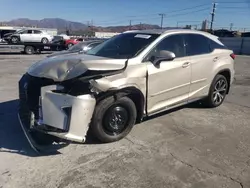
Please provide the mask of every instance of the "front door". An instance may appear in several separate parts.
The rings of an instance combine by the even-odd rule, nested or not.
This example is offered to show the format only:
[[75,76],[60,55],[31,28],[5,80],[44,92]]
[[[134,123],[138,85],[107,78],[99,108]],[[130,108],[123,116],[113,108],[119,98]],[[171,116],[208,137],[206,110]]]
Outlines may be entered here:
[[22,42],[33,42],[32,37],[32,30],[26,30],[20,34],[20,38]]
[[[190,88],[191,72],[190,62],[188,60],[185,55],[184,41],[182,35],[176,34],[174,35],[168,36],[158,43],[154,49],[148,55],[145,60],[147,64],[148,74],[148,86],[147,109],[148,113],[150,114],[182,103],[186,103],[188,100],[189,92]],[[176,57],[174,60],[168,61],[162,61],[159,66],[155,66],[150,60],[158,54],[160,50],[165,50],[170,51],[174,53]]]

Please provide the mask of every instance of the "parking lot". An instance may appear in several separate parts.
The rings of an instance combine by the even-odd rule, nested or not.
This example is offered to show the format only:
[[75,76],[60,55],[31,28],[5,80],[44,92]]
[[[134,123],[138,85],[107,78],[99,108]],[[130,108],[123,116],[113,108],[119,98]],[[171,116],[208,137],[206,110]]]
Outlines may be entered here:
[[107,144],[101,144],[91,140],[84,144],[71,144],[40,156],[33,152],[25,138],[17,119],[17,98],[18,94],[17,85],[20,77],[32,63],[45,57],[47,55],[28,55],[1,53],[0,58],[0,188],[43,188],[47,187],[56,188],[79,188],[85,187],[89,188],[118,187],[168,187],[183,188],[228,187],[233,188],[250,187],[250,57],[244,56],[238,56],[235,63],[236,75],[236,80],[223,105],[215,109],[207,109],[197,105],[190,105],[155,116],[135,126],[127,138],[115,143]]

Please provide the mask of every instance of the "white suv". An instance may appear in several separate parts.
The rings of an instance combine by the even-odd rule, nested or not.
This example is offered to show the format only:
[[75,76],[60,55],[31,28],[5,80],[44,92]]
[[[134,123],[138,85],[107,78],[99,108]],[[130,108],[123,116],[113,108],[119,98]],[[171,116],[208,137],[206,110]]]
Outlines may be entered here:
[[54,37],[45,32],[41,30],[33,29],[23,29],[25,30],[20,30],[15,33],[13,33],[10,37],[9,41],[12,43],[25,42],[34,42],[49,43],[53,38]]
[[[116,36],[91,49],[85,53],[74,53],[46,58],[34,64],[21,79],[19,83],[19,95],[20,101],[19,116],[22,127],[28,139],[41,143],[50,143],[50,135],[82,143],[85,139],[89,128],[94,136],[103,142],[113,142],[121,139],[129,133],[135,123],[139,123],[145,117],[199,100],[204,105],[210,107],[217,107],[221,105],[229,91],[234,78],[234,60],[235,56],[231,50],[226,48],[215,36],[204,32],[189,30],[152,30],[130,31]],[[37,135],[41,132],[45,133],[41,137]]]

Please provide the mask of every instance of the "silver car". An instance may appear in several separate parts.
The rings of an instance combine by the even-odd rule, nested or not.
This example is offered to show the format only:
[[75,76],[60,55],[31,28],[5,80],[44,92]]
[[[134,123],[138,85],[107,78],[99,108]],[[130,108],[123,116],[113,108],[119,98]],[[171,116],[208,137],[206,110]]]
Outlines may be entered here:
[[54,37],[45,32],[41,30],[35,29],[22,29],[24,30],[20,30],[8,36],[9,37],[4,40],[8,40],[8,42],[12,43],[27,42],[37,42],[46,43],[44,44],[51,42],[53,38]]
[[134,124],[141,122],[146,117],[151,116],[157,113],[196,101],[200,101],[205,106],[213,108],[221,105],[229,91],[234,78],[234,61],[235,55],[220,42],[216,36],[202,31],[186,30],[159,30],[131,31],[120,34],[112,38],[83,54],[75,54],[44,59],[32,65],[19,82],[19,93],[20,98],[19,117],[22,127],[27,137],[34,148],[38,148],[37,143],[51,143],[57,137],[81,143],[85,142],[88,130],[102,142],[113,142],[124,138],[131,130]]

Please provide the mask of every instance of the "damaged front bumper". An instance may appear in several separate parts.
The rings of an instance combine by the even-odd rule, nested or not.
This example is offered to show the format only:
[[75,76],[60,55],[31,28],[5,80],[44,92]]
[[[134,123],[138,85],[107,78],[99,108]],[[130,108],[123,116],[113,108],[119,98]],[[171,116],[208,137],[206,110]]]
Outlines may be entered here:
[[[87,132],[89,127],[96,103],[95,98],[90,94],[86,94],[77,96],[73,96],[68,94],[61,93],[57,85],[51,85],[43,86],[39,88],[32,87],[32,83],[24,76],[19,83],[19,110],[18,114],[21,126],[30,144],[33,148],[37,148],[36,146],[35,139],[30,134],[31,131],[39,131],[43,133],[51,135],[68,140],[82,143],[85,142]],[[39,97],[37,92],[33,92],[39,89]]]

